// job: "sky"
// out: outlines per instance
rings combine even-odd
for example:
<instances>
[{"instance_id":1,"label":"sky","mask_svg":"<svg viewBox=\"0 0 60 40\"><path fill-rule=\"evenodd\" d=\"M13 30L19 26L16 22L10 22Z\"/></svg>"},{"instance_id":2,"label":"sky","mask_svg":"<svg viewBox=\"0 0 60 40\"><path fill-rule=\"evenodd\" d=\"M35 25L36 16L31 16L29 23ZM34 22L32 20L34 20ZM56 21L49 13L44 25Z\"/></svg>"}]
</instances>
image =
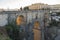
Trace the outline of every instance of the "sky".
<instances>
[{"instance_id":1,"label":"sky","mask_svg":"<svg viewBox=\"0 0 60 40\"><path fill-rule=\"evenodd\" d=\"M58 4L60 4L60 0L0 0L0 8L8 9L6 8L13 9L23 7L36 3L43 3L51 5Z\"/></svg>"}]
</instances>

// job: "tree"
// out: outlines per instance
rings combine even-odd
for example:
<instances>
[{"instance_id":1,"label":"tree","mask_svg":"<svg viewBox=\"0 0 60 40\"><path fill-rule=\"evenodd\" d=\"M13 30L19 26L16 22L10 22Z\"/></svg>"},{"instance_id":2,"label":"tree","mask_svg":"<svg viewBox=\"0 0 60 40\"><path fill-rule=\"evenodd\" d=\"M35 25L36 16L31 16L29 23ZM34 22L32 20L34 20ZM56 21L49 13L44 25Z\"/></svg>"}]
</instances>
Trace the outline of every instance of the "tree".
<instances>
[{"instance_id":1,"label":"tree","mask_svg":"<svg viewBox=\"0 0 60 40\"><path fill-rule=\"evenodd\" d=\"M29 10L29 7L24 7L24 10Z\"/></svg>"}]
</instances>

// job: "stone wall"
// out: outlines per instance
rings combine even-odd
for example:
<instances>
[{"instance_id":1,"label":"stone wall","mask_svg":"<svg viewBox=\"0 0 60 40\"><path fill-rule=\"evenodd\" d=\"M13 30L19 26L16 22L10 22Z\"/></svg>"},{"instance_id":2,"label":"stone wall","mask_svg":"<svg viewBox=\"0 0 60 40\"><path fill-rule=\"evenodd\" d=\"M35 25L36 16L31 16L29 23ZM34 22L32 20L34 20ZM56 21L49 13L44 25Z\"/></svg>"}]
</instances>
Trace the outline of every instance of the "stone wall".
<instances>
[{"instance_id":1,"label":"stone wall","mask_svg":"<svg viewBox=\"0 0 60 40\"><path fill-rule=\"evenodd\" d=\"M43 19L44 14L46 11L49 12L48 10L43 11L45 10L34 10L30 11L4 11L0 12L0 26L4 26L10 22L11 24L12 20L15 21L15 19L16 19L18 15L23 15L25 20L27 23L32 22L32 20L36 18L36 14L38 17L38 19Z\"/></svg>"}]
</instances>

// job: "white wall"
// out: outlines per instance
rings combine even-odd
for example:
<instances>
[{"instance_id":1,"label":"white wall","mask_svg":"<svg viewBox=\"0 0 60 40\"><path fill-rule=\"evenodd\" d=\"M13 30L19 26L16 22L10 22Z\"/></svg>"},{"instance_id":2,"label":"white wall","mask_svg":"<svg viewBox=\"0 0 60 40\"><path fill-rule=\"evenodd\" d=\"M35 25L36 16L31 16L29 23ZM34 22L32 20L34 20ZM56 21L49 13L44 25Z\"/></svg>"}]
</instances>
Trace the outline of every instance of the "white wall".
<instances>
[{"instance_id":1,"label":"white wall","mask_svg":"<svg viewBox=\"0 0 60 40\"><path fill-rule=\"evenodd\" d=\"M3 26L7 24L7 20L8 16L7 14L0 14L0 26Z\"/></svg>"}]
</instances>

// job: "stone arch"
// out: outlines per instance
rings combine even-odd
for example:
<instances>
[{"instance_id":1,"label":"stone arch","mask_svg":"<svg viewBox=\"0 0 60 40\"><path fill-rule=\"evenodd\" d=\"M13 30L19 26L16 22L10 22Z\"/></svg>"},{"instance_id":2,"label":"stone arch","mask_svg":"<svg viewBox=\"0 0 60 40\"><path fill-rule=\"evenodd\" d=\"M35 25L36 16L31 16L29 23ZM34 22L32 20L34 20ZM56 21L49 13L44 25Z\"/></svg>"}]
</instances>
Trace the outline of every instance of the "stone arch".
<instances>
[{"instance_id":1,"label":"stone arch","mask_svg":"<svg viewBox=\"0 0 60 40\"><path fill-rule=\"evenodd\" d=\"M18 15L16 19L16 24L19 25L23 24L24 19L24 15Z\"/></svg>"},{"instance_id":2,"label":"stone arch","mask_svg":"<svg viewBox=\"0 0 60 40\"><path fill-rule=\"evenodd\" d=\"M41 31L40 28L41 30L40 26L40 22L39 21L35 21L34 24L33 33L34 31L34 40L41 40Z\"/></svg>"},{"instance_id":3,"label":"stone arch","mask_svg":"<svg viewBox=\"0 0 60 40\"><path fill-rule=\"evenodd\" d=\"M35 21L34 24L34 28L38 28L40 25L39 21Z\"/></svg>"}]
</instances>

